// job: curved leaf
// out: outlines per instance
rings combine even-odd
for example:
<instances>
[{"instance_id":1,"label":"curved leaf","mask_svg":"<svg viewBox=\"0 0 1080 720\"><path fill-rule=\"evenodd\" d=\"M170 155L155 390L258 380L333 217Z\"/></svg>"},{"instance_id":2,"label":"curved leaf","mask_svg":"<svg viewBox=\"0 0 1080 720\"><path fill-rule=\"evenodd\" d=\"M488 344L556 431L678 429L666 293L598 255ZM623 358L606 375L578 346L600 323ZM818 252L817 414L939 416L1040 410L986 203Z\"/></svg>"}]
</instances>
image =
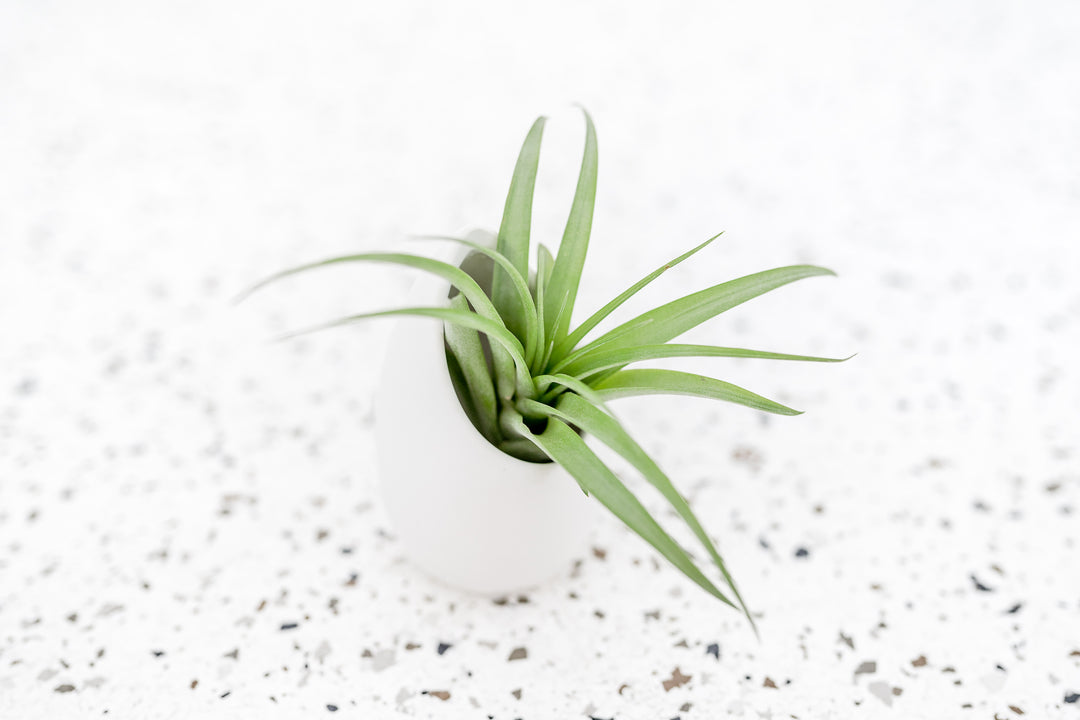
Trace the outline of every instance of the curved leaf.
<instances>
[{"instance_id":1,"label":"curved leaf","mask_svg":"<svg viewBox=\"0 0 1080 720\"><path fill-rule=\"evenodd\" d=\"M632 363L657 359L688 357L724 357L816 362L842 362L848 358L829 358L813 356L797 355L728 347L680 344L660 344L623 348L602 348L583 355L565 368L565 373L584 378L604 370L621 367Z\"/></svg>"},{"instance_id":2,"label":"curved leaf","mask_svg":"<svg viewBox=\"0 0 1080 720\"><path fill-rule=\"evenodd\" d=\"M527 401L530 408L535 411L548 414L573 424L609 447L633 465L658 490L690 528L706 550L730 587L752 627L754 622L718 551L688 504L669 479L646 452L639 446L616 419L581 397L573 394L564 394L555 408L533 401Z\"/></svg>"},{"instance_id":3,"label":"curved leaf","mask_svg":"<svg viewBox=\"0 0 1080 720\"><path fill-rule=\"evenodd\" d=\"M547 293L545 312L547 318L545 334L557 342L566 336L576 297L589 243L595 200L598 163L598 152L595 128L588 112L583 110L586 126L586 141L577 186L561 243L559 247ZM566 314L560 314L559 309L565 303Z\"/></svg>"},{"instance_id":4,"label":"curved leaf","mask_svg":"<svg viewBox=\"0 0 1080 720\"><path fill-rule=\"evenodd\" d=\"M537 308L529 291L528 283L509 259L494 249L466 239L449 236L428 235L414 237L419 240L437 240L453 242L463 245L489 258L503 270L508 277L516 294L525 324L524 337L519 337L524 346L527 359L531 362L536 355L539 339L539 323L537 317Z\"/></svg>"},{"instance_id":5,"label":"curved leaf","mask_svg":"<svg viewBox=\"0 0 1080 720\"><path fill-rule=\"evenodd\" d=\"M541 140L546 118L540 117L533 124L521 148L513 174L498 235L496 249L509 260L523 277L527 277L529 270L529 249L533 195L538 165ZM518 338L524 335L525 320L513 297L514 291L504 276L496 273L493 277L492 290L492 300L503 315L507 326Z\"/></svg>"},{"instance_id":6,"label":"curved leaf","mask_svg":"<svg viewBox=\"0 0 1080 720\"><path fill-rule=\"evenodd\" d=\"M506 350L513 363L519 392L526 397L535 396L535 387L524 359L522 347L519 340L503 326L474 312L434 307L412 307L353 315L334 321L303 330L284 335L279 339L286 339L314 332L355 323L365 319L403 315L428 317L438 319L482 332L500 347Z\"/></svg>"},{"instance_id":7,"label":"curved leaf","mask_svg":"<svg viewBox=\"0 0 1080 720\"><path fill-rule=\"evenodd\" d=\"M504 325L501 317L488 297L472 277L459 268L441 261L421 256L399 253L362 253L332 258L300 266L277 273L251 287L235 300L239 302L264 287L285 278L315 269L344 263L361 262L368 262L394 264L421 270L441 277L458 290L467 298L480 315Z\"/></svg>"},{"instance_id":8,"label":"curved leaf","mask_svg":"<svg viewBox=\"0 0 1080 720\"><path fill-rule=\"evenodd\" d=\"M600 396L607 400L625 397L658 394L689 395L726 401L781 415L798 415L803 413L732 384L710 377L677 371L657 369L631 369L617 372L593 386Z\"/></svg>"},{"instance_id":9,"label":"curved leaf","mask_svg":"<svg viewBox=\"0 0 1080 720\"><path fill-rule=\"evenodd\" d=\"M551 417L543 433L537 434L530 433L524 423L520 423L521 432L577 480L584 490L598 500L633 531L651 545L679 570L707 592L728 605L737 606L707 578L678 544L657 522L633 494L568 425L556 417Z\"/></svg>"},{"instance_id":10,"label":"curved leaf","mask_svg":"<svg viewBox=\"0 0 1080 720\"><path fill-rule=\"evenodd\" d=\"M706 247L723 233L718 233L696 247L663 265L631 286L588 318L568 336L557 343L551 357L557 362L564 357L597 325L630 298L666 271L674 267Z\"/></svg>"},{"instance_id":11,"label":"curved leaf","mask_svg":"<svg viewBox=\"0 0 1080 720\"><path fill-rule=\"evenodd\" d=\"M491 442L497 442L498 436L496 431L497 411L497 401L491 375L485 357L478 331L453 323L447 323L444 334L446 343L456 362L461 373L473 409L478 430ZM451 309L464 312L468 312L468 302L463 295L456 295L450 302Z\"/></svg>"},{"instance_id":12,"label":"curved leaf","mask_svg":"<svg viewBox=\"0 0 1080 720\"><path fill-rule=\"evenodd\" d=\"M559 371L585 354L603 346L616 347L630 347L665 343L711 318L749 300L797 280L820 275L833 275L832 271L815 266L799 265L764 271L722 283L663 305L626 322L568 356L553 369Z\"/></svg>"}]
</instances>

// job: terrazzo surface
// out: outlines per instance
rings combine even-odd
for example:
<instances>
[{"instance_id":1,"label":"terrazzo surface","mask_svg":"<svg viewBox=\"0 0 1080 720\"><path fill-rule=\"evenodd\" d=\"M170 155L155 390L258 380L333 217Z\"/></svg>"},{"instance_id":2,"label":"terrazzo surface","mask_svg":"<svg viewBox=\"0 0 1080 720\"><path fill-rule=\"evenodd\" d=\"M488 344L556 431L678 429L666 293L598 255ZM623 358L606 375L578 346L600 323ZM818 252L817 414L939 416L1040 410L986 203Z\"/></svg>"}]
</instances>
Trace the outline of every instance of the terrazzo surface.
<instances>
[{"instance_id":1,"label":"terrazzo surface","mask_svg":"<svg viewBox=\"0 0 1080 720\"><path fill-rule=\"evenodd\" d=\"M707 3L656 7L557 2L529 12L500 4L105 4L6 2L0 9L0 719L101 717L612 718L1080 718L1080 371L1080 82L1080 13L1072 3L792 4L758 10ZM554 241L571 192L582 126L570 103L584 102L598 122L601 170L596 222L580 307L592 309L655 266L722 229L724 238L655 285L632 310L741 274L796 261L826 265L840 275L796 284L714 320L692 336L703 342L855 357L843 365L684 362L808 411L791 419L693 399L627 399L614 409L681 488L728 559L762 628L759 641L739 616L697 590L606 514L563 577L518 597L480 598L439 586L408 565L378 499L371 401L388 324L377 323L276 344L267 339L317 321L405 301L409 274L354 268L287 283L236 307L234 294L277 268L351 250L406 246L406 234L496 225L517 146L536 114L551 113L533 232ZM662 506L629 471L625 479L666 522Z\"/></svg>"}]
</instances>

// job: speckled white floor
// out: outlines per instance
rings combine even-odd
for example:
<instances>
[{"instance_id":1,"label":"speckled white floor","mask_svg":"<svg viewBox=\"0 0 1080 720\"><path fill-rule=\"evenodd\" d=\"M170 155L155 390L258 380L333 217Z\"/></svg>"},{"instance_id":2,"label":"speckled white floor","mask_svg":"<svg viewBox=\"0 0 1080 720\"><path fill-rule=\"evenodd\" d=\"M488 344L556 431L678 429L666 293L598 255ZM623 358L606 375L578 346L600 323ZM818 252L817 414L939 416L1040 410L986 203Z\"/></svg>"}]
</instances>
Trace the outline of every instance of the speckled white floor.
<instances>
[{"instance_id":1,"label":"speckled white floor","mask_svg":"<svg viewBox=\"0 0 1080 720\"><path fill-rule=\"evenodd\" d=\"M1080 44L1080 11L1071 3L794 3L757 10L703 3L657 8L559 1L525 12L508 3L215 3L91 5L10 1L0 6L0 718L366 717L515 718L1080 718L1080 371ZM285 329L401 300L408 275L354 269L288 284L236 308L229 299L248 283L286 265L347 250L393 246L407 233L496 225L514 156L531 119L551 112L535 233L553 239L570 196L581 135L571 102L585 102L597 120L601 149L600 195L583 308L593 307L660 262L723 228L725 239L651 291L643 304L753 270L799 261L833 266L841 277L792 286L711 323L697 336L715 343L858 357L841 367L709 362L698 366L808 411L799 418L772 418L706 401L641 399L615 407L693 501L760 616L760 643L735 614L694 589L614 521L603 520L567 577L519 598L477 599L434 585L405 563L374 492L371 397L385 324L277 344L265 340Z\"/></svg>"}]
</instances>

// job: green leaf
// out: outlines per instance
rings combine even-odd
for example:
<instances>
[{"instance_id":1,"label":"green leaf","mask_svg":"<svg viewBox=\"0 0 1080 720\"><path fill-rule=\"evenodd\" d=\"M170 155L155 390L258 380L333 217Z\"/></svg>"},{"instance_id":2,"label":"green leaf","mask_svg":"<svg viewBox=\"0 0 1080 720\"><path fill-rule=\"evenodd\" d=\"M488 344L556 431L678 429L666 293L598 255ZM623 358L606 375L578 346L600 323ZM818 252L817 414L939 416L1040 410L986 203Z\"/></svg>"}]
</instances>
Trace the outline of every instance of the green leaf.
<instances>
[{"instance_id":1,"label":"green leaf","mask_svg":"<svg viewBox=\"0 0 1080 720\"><path fill-rule=\"evenodd\" d=\"M469 420L474 427L487 438L487 434L483 427L483 421L477 411L475 402L472 397L460 365L447 345L445 352L448 372L457 397ZM498 442L498 437L494 442Z\"/></svg>"},{"instance_id":2,"label":"green leaf","mask_svg":"<svg viewBox=\"0 0 1080 720\"><path fill-rule=\"evenodd\" d=\"M516 458L527 462L538 463L550 463L551 459L539 448L532 441L518 437L512 438L514 439L504 440L498 444L498 448L503 452ZM515 436L517 432L515 429Z\"/></svg>"},{"instance_id":3,"label":"green leaf","mask_svg":"<svg viewBox=\"0 0 1080 720\"><path fill-rule=\"evenodd\" d=\"M631 363L657 359L684 357L724 357L816 362L842 362L848 358L830 358L788 354L718 346L677 344L660 344L633 347L601 348L593 352L584 354L565 368L565 373L583 378L607 369L621 367Z\"/></svg>"},{"instance_id":4,"label":"green leaf","mask_svg":"<svg viewBox=\"0 0 1080 720\"><path fill-rule=\"evenodd\" d=\"M421 256L398 253L363 253L332 258L304 265L278 273L258 283L237 298L238 302L260 289L279 280L315 269L344 263L367 262L395 264L421 270L441 277L458 290L467 298L479 314L502 325L504 324L494 305L473 278L459 268L444 262Z\"/></svg>"},{"instance_id":5,"label":"green leaf","mask_svg":"<svg viewBox=\"0 0 1080 720\"><path fill-rule=\"evenodd\" d=\"M447 345L461 370L476 417L474 423L483 435L492 443L498 443L498 435L496 430L497 414L497 402L494 388L478 331L453 323L447 323L444 334ZM468 312L468 302L463 295L456 295L450 302L451 309L463 312Z\"/></svg>"},{"instance_id":6,"label":"green leaf","mask_svg":"<svg viewBox=\"0 0 1080 720\"><path fill-rule=\"evenodd\" d=\"M555 263L547 293L545 312L547 318L545 334L557 342L566 336L576 297L590 237L595 200L598 163L597 139L593 122L587 111L583 110L586 126L586 141L576 191ZM565 314L559 315L559 307L565 304Z\"/></svg>"},{"instance_id":7,"label":"green leaf","mask_svg":"<svg viewBox=\"0 0 1080 720\"><path fill-rule=\"evenodd\" d=\"M603 406L603 398L589 385L577 378L562 374L542 375L534 377L538 392L542 395L541 402L550 402L562 392L563 388L577 393L591 402L599 406Z\"/></svg>"},{"instance_id":8,"label":"green leaf","mask_svg":"<svg viewBox=\"0 0 1080 720\"><path fill-rule=\"evenodd\" d=\"M313 332L355 323L365 319L403 315L434 318L482 332L492 341L492 350L499 346L508 353L513 364L518 391L525 397L535 397L535 386L524 359L523 352L520 341L501 324L472 312L446 308L428 307L412 307L352 315L335 321L288 334L279 339L286 339Z\"/></svg>"},{"instance_id":9,"label":"green leaf","mask_svg":"<svg viewBox=\"0 0 1080 720\"><path fill-rule=\"evenodd\" d=\"M534 375L541 369L549 343L545 327L544 306L547 281L551 271L551 256L544 246L540 245L538 251L538 258L537 271L535 279L535 298L536 320L539 331L537 354L529 357L530 367Z\"/></svg>"},{"instance_id":10,"label":"green leaf","mask_svg":"<svg viewBox=\"0 0 1080 720\"><path fill-rule=\"evenodd\" d=\"M571 362L600 347L631 347L664 343L699 325L709 319L747 301L787 284L809 277L835 274L828 270L815 266L801 265L774 269L743 277L714 286L663 305L628 321L568 356L555 370L562 371Z\"/></svg>"},{"instance_id":11,"label":"green leaf","mask_svg":"<svg viewBox=\"0 0 1080 720\"><path fill-rule=\"evenodd\" d=\"M554 258L549 249L542 243L538 243L538 268L547 268L543 273L538 270L538 288L541 280L545 290L549 284L554 263Z\"/></svg>"},{"instance_id":12,"label":"green leaf","mask_svg":"<svg viewBox=\"0 0 1080 720\"><path fill-rule=\"evenodd\" d=\"M616 372L592 387L606 400L625 397L658 394L687 395L727 401L764 411L784 415L799 415L801 412L788 407L729 383L710 377L677 371L657 369L632 369Z\"/></svg>"},{"instance_id":13,"label":"green leaf","mask_svg":"<svg viewBox=\"0 0 1080 720\"><path fill-rule=\"evenodd\" d=\"M573 394L563 394L554 408L534 401L526 401L531 410L553 416L579 427L586 433L609 447L628 461L658 490L690 528L706 550L732 590L750 624L754 627L754 622L747 607L716 548L688 504L669 479L652 459L633 439L616 419L585 399Z\"/></svg>"},{"instance_id":14,"label":"green leaf","mask_svg":"<svg viewBox=\"0 0 1080 720\"><path fill-rule=\"evenodd\" d=\"M723 233L719 233L689 251L666 263L625 290L613 300L594 313L569 335L557 343L555 348L551 355L552 360L556 363L566 356L585 336L603 320L630 298L666 271L674 267L706 247Z\"/></svg>"},{"instance_id":15,"label":"green leaf","mask_svg":"<svg viewBox=\"0 0 1080 720\"><path fill-rule=\"evenodd\" d=\"M525 323L524 337L518 336L524 345L526 357L531 363L537 354L537 348L539 341L539 323L537 317L537 308L530 293L527 281L512 263L506 257L496 250L468 240L451 236L415 236L419 240L439 240L459 243L489 258L504 271L511 283L516 295Z\"/></svg>"},{"instance_id":16,"label":"green leaf","mask_svg":"<svg viewBox=\"0 0 1080 720\"><path fill-rule=\"evenodd\" d=\"M496 249L509 260L523 277L527 277L529 270L529 248L533 195L538 165L541 140L546 118L540 117L533 124L524 142L518 157L504 209ZM496 273L493 278L492 295L493 301L502 314L509 329L520 338L524 335L525 319L513 296L514 290L503 275Z\"/></svg>"},{"instance_id":17,"label":"green leaf","mask_svg":"<svg viewBox=\"0 0 1080 720\"><path fill-rule=\"evenodd\" d=\"M697 567L684 550L658 523L632 493L569 426L553 416L542 433L533 435L524 424L520 423L521 433L531 439L549 456L575 478L585 491L597 499L633 531L657 550L680 571L710 594L727 604L736 607Z\"/></svg>"}]
</instances>

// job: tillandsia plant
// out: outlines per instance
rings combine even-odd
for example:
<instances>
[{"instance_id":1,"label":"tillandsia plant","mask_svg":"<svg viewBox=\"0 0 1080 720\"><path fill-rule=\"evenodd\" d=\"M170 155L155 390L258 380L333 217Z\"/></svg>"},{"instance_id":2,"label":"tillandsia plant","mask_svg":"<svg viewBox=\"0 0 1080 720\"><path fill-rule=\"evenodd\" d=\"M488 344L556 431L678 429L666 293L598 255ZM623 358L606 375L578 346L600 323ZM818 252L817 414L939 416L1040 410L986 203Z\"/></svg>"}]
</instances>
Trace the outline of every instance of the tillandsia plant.
<instances>
[{"instance_id":1,"label":"tillandsia plant","mask_svg":"<svg viewBox=\"0 0 1080 720\"><path fill-rule=\"evenodd\" d=\"M719 379L680 371L630 367L643 361L684 357L724 357L829 362L836 359L706 345L670 343L678 336L723 312L760 295L803 278L832 274L829 270L809 265L782 267L720 283L655 308L586 341L586 337L616 309L660 275L707 247L718 235L666 263L632 285L575 327L571 322L590 236L596 187L598 155L594 124L586 111L585 149L577 186L563 237L555 255L543 244L537 245L535 274L530 268L530 233L533 195L545 118L538 118L528 132L516 164L494 249L460 238L435 238L465 244L475 256L487 258L490 281L486 289L462 267L419 255L400 253L366 253L328 259L282 272L252 288L312 269L350 262L392 263L436 274L453 288L447 307L414 307L353 315L313 329L345 325L373 317L401 315L424 316L444 321L448 370L464 410L480 434L503 452L527 462L558 462L580 485L696 584L724 603L743 611L753 627L753 620L716 547L689 506L666 475L609 411L608 402L622 397L655 394L690 395L732 402L771 413L796 416L796 410ZM585 441L590 436L623 457L660 492L701 544L718 571L728 592L722 592Z\"/></svg>"}]
</instances>

